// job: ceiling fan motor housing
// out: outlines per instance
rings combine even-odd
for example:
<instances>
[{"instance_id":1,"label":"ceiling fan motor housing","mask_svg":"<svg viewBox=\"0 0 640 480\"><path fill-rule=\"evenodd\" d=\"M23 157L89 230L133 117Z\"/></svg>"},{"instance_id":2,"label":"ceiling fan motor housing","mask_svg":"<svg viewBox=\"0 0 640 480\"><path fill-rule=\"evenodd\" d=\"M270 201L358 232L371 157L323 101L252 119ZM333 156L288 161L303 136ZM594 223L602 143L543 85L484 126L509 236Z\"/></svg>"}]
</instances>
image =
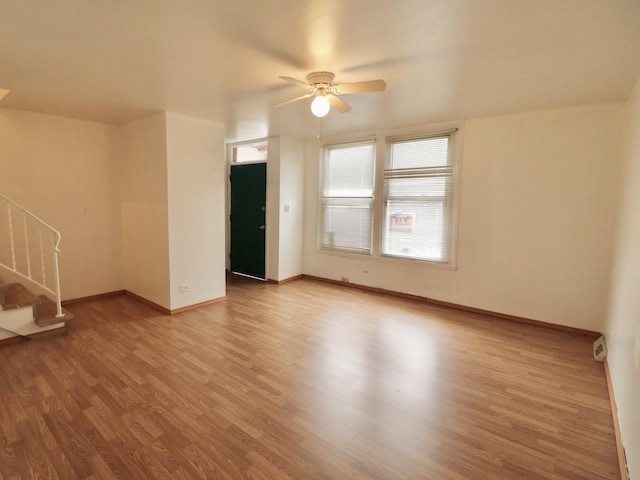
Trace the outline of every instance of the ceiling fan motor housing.
<instances>
[{"instance_id":1,"label":"ceiling fan motor housing","mask_svg":"<svg viewBox=\"0 0 640 480\"><path fill-rule=\"evenodd\" d=\"M333 82L335 75L330 72L321 71L319 72L313 72L307 75L307 82L315 88L319 90L326 90L330 88Z\"/></svg>"}]
</instances>

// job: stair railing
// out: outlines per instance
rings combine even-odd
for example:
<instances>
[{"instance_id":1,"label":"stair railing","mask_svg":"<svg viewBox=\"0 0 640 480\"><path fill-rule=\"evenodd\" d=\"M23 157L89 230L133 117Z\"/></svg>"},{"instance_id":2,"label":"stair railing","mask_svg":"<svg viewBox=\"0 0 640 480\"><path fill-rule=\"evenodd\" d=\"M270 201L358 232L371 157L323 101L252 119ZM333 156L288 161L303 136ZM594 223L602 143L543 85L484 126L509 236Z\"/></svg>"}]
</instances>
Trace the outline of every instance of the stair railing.
<instances>
[{"instance_id":1,"label":"stair railing","mask_svg":"<svg viewBox=\"0 0 640 480\"><path fill-rule=\"evenodd\" d=\"M52 227L25 208L0 194L0 203L6 203L6 215L4 219L0 215L0 221L3 227L0 231L2 238L0 245L0 266L44 289L44 290L56 297L57 318L64 317L61 302L58 255L61 251L59 247L61 240L61 233ZM32 260L40 261L38 267L32 266ZM8 236L1 232L6 227ZM36 239L29 235L35 233ZM8 240L8 247L7 247L4 240ZM20 222L22 227L20 232Z\"/></svg>"}]
</instances>

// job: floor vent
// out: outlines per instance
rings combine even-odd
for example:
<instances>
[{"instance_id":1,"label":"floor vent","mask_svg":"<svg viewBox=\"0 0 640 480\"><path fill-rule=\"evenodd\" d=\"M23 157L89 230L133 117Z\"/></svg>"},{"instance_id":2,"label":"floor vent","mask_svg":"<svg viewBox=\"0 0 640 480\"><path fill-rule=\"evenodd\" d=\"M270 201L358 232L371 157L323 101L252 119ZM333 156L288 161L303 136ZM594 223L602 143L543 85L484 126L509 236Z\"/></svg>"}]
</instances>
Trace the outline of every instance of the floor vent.
<instances>
[{"instance_id":1,"label":"floor vent","mask_svg":"<svg viewBox=\"0 0 640 480\"><path fill-rule=\"evenodd\" d=\"M599 362L603 362L605 360L607 353L607 349L604 335L602 335L594 342L593 347L593 351L594 359Z\"/></svg>"}]
</instances>

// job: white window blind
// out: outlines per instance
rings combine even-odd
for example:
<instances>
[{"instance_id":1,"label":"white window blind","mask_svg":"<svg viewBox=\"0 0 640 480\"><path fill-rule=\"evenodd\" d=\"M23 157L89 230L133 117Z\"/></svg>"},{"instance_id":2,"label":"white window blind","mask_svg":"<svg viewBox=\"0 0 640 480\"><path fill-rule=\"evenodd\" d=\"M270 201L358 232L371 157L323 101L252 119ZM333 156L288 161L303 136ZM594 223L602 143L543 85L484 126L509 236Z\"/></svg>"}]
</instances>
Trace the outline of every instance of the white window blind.
<instances>
[{"instance_id":1,"label":"white window blind","mask_svg":"<svg viewBox=\"0 0 640 480\"><path fill-rule=\"evenodd\" d=\"M321 198L322 206L321 248L329 250L344 251L365 254L371 254L372 207L374 188L374 142L361 143L329 146L325 147L324 154Z\"/></svg>"},{"instance_id":2,"label":"white window blind","mask_svg":"<svg viewBox=\"0 0 640 480\"><path fill-rule=\"evenodd\" d=\"M450 134L428 138L388 139L388 166L384 174L385 194L384 225L382 239L382 255L411 258L445 263L449 261L452 225L452 196L454 170L450 153Z\"/></svg>"}]
</instances>

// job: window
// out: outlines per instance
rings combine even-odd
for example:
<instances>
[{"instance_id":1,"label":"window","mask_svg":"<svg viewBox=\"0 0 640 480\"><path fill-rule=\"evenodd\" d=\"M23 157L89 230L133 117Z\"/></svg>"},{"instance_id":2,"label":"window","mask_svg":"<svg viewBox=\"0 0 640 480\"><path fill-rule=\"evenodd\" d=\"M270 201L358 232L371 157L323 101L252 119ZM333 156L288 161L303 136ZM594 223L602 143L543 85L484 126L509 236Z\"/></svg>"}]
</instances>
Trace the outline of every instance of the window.
<instances>
[{"instance_id":1,"label":"window","mask_svg":"<svg viewBox=\"0 0 640 480\"><path fill-rule=\"evenodd\" d=\"M398 138L387 138L388 166L384 174L384 220L382 239L382 255L402 257L446 263L450 260L450 242L452 226L452 195L454 171L450 151L451 136L448 134L435 137L406 139Z\"/></svg>"},{"instance_id":2,"label":"window","mask_svg":"<svg viewBox=\"0 0 640 480\"><path fill-rule=\"evenodd\" d=\"M237 144L230 146L230 163L253 163L264 162L267 160L268 140L263 140L250 143Z\"/></svg>"},{"instance_id":3,"label":"window","mask_svg":"<svg viewBox=\"0 0 640 480\"><path fill-rule=\"evenodd\" d=\"M327 146L324 151L321 197L322 208L321 245L322 249L365 254L371 254L372 222L372 211L374 187L374 142Z\"/></svg>"},{"instance_id":4,"label":"window","mask_svg":"<svg viewBox=\"0 0 640 480\"><path fill-rule=\"evenodd\" d=\"M318 227L320 249L370 255L374 258L383 258L388 262L400 258L435 263L455 268L455 250L454 246L456 185L458 128L452 123L439 125L447 130L389 136L377 135L374 141L325 145L320 161L321 179L319 200L321 217Z\"/></svg>"}]
</instances>

